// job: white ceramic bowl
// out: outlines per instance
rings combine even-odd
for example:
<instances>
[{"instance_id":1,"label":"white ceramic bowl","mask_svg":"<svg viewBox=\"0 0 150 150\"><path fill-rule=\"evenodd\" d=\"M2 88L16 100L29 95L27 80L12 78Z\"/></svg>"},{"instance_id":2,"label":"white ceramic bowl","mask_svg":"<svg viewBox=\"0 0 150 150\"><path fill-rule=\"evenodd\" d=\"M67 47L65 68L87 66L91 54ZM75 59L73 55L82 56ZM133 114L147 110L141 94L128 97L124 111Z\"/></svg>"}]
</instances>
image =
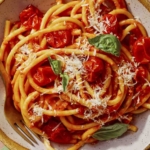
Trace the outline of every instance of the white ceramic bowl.
<instances>
[{"instance_id":1,"label":"white ceramic bowl","mask_svg":"<svg viewBox=\"0 0 150 150\"><path fill-rule=\"evenodd\" d=\"M83 150L133 150L144 150L144 149L150 142L149 138L150 136L150 114L149 116L150 111L145 112L147 113L140 114L142 115L136 117L135 123L138 127L139 128L137 132L136 133L132 133L132 132L123 136L123 137L105 142L99 142L98 144L92 145L86 145L80 149ZM18 19L19 14L28 4L32 4L39 8L40 10L44 12L50 7L53 2L52 0L6 0L1 4L0 5L0 44L1 42L3 37L3 33L5 21L7 19L14 21ZM14 132L7 122L4 116L3 109L5 96L5 92L2 80L0 78L0 94L1 98L0 103L0 129L2 129L9 137L17 142L22 145L30 149L32 149L23 139ZM150 13L139 1L135 0L126 0L129 7L129 8L134 15L135 17L139 18L141 22L142 22L149 33L150 36ZM59 150L65 150L67 146L62 146L58 145L57 148ZM39 150L43 150L42 146L41 149L37 149Z\"/></svg>"}]
</instances>

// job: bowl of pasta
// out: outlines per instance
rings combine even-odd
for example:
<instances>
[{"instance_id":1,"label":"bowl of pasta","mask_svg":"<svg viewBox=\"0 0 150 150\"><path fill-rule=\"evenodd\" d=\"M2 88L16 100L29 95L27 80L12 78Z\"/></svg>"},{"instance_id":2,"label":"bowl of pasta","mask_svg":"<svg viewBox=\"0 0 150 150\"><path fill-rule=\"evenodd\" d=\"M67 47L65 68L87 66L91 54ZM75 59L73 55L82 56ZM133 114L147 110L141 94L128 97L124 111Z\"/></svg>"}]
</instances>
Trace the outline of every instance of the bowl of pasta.
<instances>
[{"instance_id":1,"label":"bowl of pasta","mask_svg":"<svg viewBox=\"0 0 150 150\"><path fill-rule=\"evenodd\" d=\"M52 143L45 149L72 150L121 150L125 149L140 150L144 150L149 143L150 134L149 129L150 120L149 116L150 102L150 54L149 50L150 44L150 31L148 31L150 27L150 17L148 9L144 6L149 6L149 1L143 1L123 0L80 0L68 1L58 0L54 1L42 0L17 0L13 1L9 0L5 0L0 6L0 41L1 45L0 52L0 60L8 76L11 88L13 104L16 110L21 113L27 126L35 133ZM15 133L11 129L6 120L3 113L1 113L2 123L0 123L0 128L12 139L16 139L17 143L29 149L33 149ZM1 104L1 110L3 110L5 98L4 86L1 79L0 86L0 92L3 97Z\"/></svg>"}]
</instances>

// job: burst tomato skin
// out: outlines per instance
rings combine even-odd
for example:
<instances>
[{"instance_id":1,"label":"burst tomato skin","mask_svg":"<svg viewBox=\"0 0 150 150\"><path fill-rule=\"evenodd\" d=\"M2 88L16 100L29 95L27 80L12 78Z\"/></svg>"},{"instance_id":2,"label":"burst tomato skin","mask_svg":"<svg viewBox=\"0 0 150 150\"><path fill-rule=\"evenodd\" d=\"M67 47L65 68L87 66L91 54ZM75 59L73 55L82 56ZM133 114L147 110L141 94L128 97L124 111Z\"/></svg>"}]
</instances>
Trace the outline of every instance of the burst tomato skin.
<instances>
[{"instance_id":1,"label":"burst tomato skin","mask_svg":"<svg viewBox=\"0 0 150 150\"><path fill-rule=\"evenodd\" d=\"M150 38L148 37L143 37L139 38L134 44L133 47L132 51L133 49L133 54L135 58L135 60L141 64L144 64L150 62Z\"/></svg>"},{"instance_id":2,"label":"burst tomato skin","mask_svg":"<svg viewBox=\"0 0 150 150\"><path fill-rule=\"evenodd\" d=\"M119 24L117 20L117 16L115 15L110 14L106 14L103 16L103 20L101 20L105 22L104 23L105 29L104 34L112 34L117 36L118 37L122 36L121 35L121 32Z\"/></svg>"},{"instance_id":3,"label":"burst tomato skin","mask_svg":"<svg viewBox=\"0 0 150 150\"><path fill-rule=\"evenodd\" d=\"M38 67L36 71L33 75L34 82L40 86L44 86L48 84L53 82L57 77L54 73L51 67L49 66L41 66L43 67Z\"/></svg>"},{"instance_id":4,"label":"burst tomato skin","mask_svg":"<svg viewBox=\"0 0 150 150\"><path fill-rule=\"evenodd\" d=\"M95 82L97 80L104 69L104 64L103 62L100 58L92 56L85 62L83 63L85 64L83 64L86 71L87 72L86 79L88 82Z\"/></svg>"},{"instance_id":5,"label":"burst tomato skin","mask_svg":"<svg viewBox=\"0 0 150 150\"><path fill-rule=\"evenodd\" d=\"M148 75L148 71L147 71L146 67L143 66L139 66L136 70L135 80L137 80L135 81L142 83L140 82L145 82L145 78L146 79Z\"/></svg>"},{"instance_id":6,"label":"burst tomato skin","mask_svg":"<svg viewBox=\"0 0 150 150\"><path fill-rule=\"evenodd\" d=\"M52 32L46 34L46 39L49 46L56 48L62 48L71 44L72 40L72 34L71 34L73 29L77 29L79 28L77 24L71 22L67 22L65 23L66 29L67 30L60 30ZM55 16L56 18L58 17L56 16Z\"/></svg>"},{"instance_id":7,"label":"burst tomato skin","mask_svg":"<svg viewBox=\"0 0 150 150\"><path fill-rule=\"evenodd\" d=\"M60 30L58 31L51 32L47 34L46 35L46 39L48 43L51 47L58 48L62 48L70 44L71 43L72 35L71 37L71 32L68 30Z\"/></svg>"},{"instance_id":8,"label":"burst tomato skin","mask_svg":"<svg viewBox=\"0 0 150 150\"><path fill-rule=\"evenodd\" d=\"M42 18L42 14L39 10L39 9L32 5L28 5L20 14L19 16L21 24L27 28L30 29L37 29L35 30L39 29Z\"/></svg>"},{"instance_id":9,"label":"burst tomato skin","mask_svg":"<svg viewBox=\"0 0 150 150\"><path fill-rule=\"evenodd\" d=\"M42 127L42 131L44 131L47 135L49 139L50 140L57 143L65 144L69 144L71 140L72 139L71 134L64 126L63 124L56 120L51 119L49 122Z\"/></svg>"},{"instance_id":10,"label":"burst tomato skin","mask_svg":"<svg viewBox=\"0 0 150 150\"><path fill-rule=\"evenodd\" d=\"M143 36L139 28L137 27L131 31L130 37L129 40L130 38L129 44L132 45L137 41L135 40L142 38L140 37L144 37Z\"/></svg>"}]
</instances>

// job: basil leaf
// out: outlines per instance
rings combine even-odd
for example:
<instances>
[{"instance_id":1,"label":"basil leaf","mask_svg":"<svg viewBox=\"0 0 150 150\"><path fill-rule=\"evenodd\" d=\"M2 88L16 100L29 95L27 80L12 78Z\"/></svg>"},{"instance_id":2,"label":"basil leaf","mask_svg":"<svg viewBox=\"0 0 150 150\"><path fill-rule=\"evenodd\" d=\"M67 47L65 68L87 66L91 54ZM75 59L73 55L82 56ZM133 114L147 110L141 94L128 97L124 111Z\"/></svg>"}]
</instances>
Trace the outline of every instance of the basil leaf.
<instances>
[{"instance_id":1,"label":"basil leaf","mask_svg":"<svg viewBox=\"0 0 150 150\"><path fill-rule=\"evenodd\" d=\"M54 60L49 57L48 58L49 62L55 74L57 75L61 73L62 73L61 63L62 62L58 60Z\"/></svg>"},{"instance_id":2,"label":"basil leaf","mask_svg":"<svg viewBox=\"0 0 150 150\"><path fill-rule=\"evenodd\" d=\"M66 91L66 88L69 82L69 78L68 74L64 73L65 74L60 74L60 77L62 77L62 79L63 91Z\"/></svg>"},{"instance_id":3,"label":"basil leaf","mask_svg":"<svg viewBox=\"0 0 150 150\"><path fill-rule=\"evenodd\" d=\"M105 126L103 127L92 135L92 137L96 139L101 141L106 140L108 140L119 137L120 136L128 130L128 124L121 123L117 123L109 126Z\"/></svg>"},{"instance_id":4,"label":"basil leaf","mask_svg":"<svg viewBox=\"0 0 150 150\"><path fill-rule=\"evenodd\" d=\"M93 38L89 39L88 40L90 44L103 51L114 55L116 56L120 56L121 43L120 42L116 36L109 34L101 34L103 35L99 35Z\"/></svg>"},{"instance_id":5,"label":"basil leaf","mask_svg":"<svg viewBox=\"0 0 150 150\"><path fill-rule=\"evenodd\" d=\"M61 61L50 59L52 58L48 57L49 62L53 70L56 75L60 75L60 76L62 79L63 91L65 91L67 86L69 82L69 77L66 73L62 73L61 62Z\"/></svg>"}]
</instances>

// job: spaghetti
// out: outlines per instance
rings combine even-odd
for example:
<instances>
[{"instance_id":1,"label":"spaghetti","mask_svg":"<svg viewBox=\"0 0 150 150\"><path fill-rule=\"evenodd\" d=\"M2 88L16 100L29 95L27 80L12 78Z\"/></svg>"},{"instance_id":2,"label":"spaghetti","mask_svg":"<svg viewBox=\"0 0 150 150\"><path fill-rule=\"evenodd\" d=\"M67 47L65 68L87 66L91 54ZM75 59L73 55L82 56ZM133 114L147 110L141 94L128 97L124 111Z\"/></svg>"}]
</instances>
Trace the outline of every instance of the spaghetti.
<instances>
[{"instance_id":1,"label":"spaghetti","mask_svg":"<svg viewBox=\"0 0 150 150\"><path fill-rule=\"evenodd\" d=\"M150 55L148 51L150 40L144 27L128 10L125 1L115 0L93 0L71 1L65 4L62 0L57 0L55 5L50 8L44 15L40 10L32 5L27 6L19 15L20 20L14 23L7 20L4 33L4 39L1 45L0 54L0 58L9 76L13 94L12 98L16 109L21 113L27 126L36 133L44 137L44 142L47 148L53 149L49 142L50 141L63 144L74 144L67 150L76 150L87 143L93 143L99 140L107 140L110 138L105 138L99 133L105 129L103 135L109 131L109 127L113 126L116 130L121 132L120 136L129 129L133 131L137 131L137 127L131 124L135 115L150 109L150 105L149 101L150 95L149 91L150 89ZM113 134L115 131L111 131L112 138L116 138Z\"/></svg>"}]
</instances>

